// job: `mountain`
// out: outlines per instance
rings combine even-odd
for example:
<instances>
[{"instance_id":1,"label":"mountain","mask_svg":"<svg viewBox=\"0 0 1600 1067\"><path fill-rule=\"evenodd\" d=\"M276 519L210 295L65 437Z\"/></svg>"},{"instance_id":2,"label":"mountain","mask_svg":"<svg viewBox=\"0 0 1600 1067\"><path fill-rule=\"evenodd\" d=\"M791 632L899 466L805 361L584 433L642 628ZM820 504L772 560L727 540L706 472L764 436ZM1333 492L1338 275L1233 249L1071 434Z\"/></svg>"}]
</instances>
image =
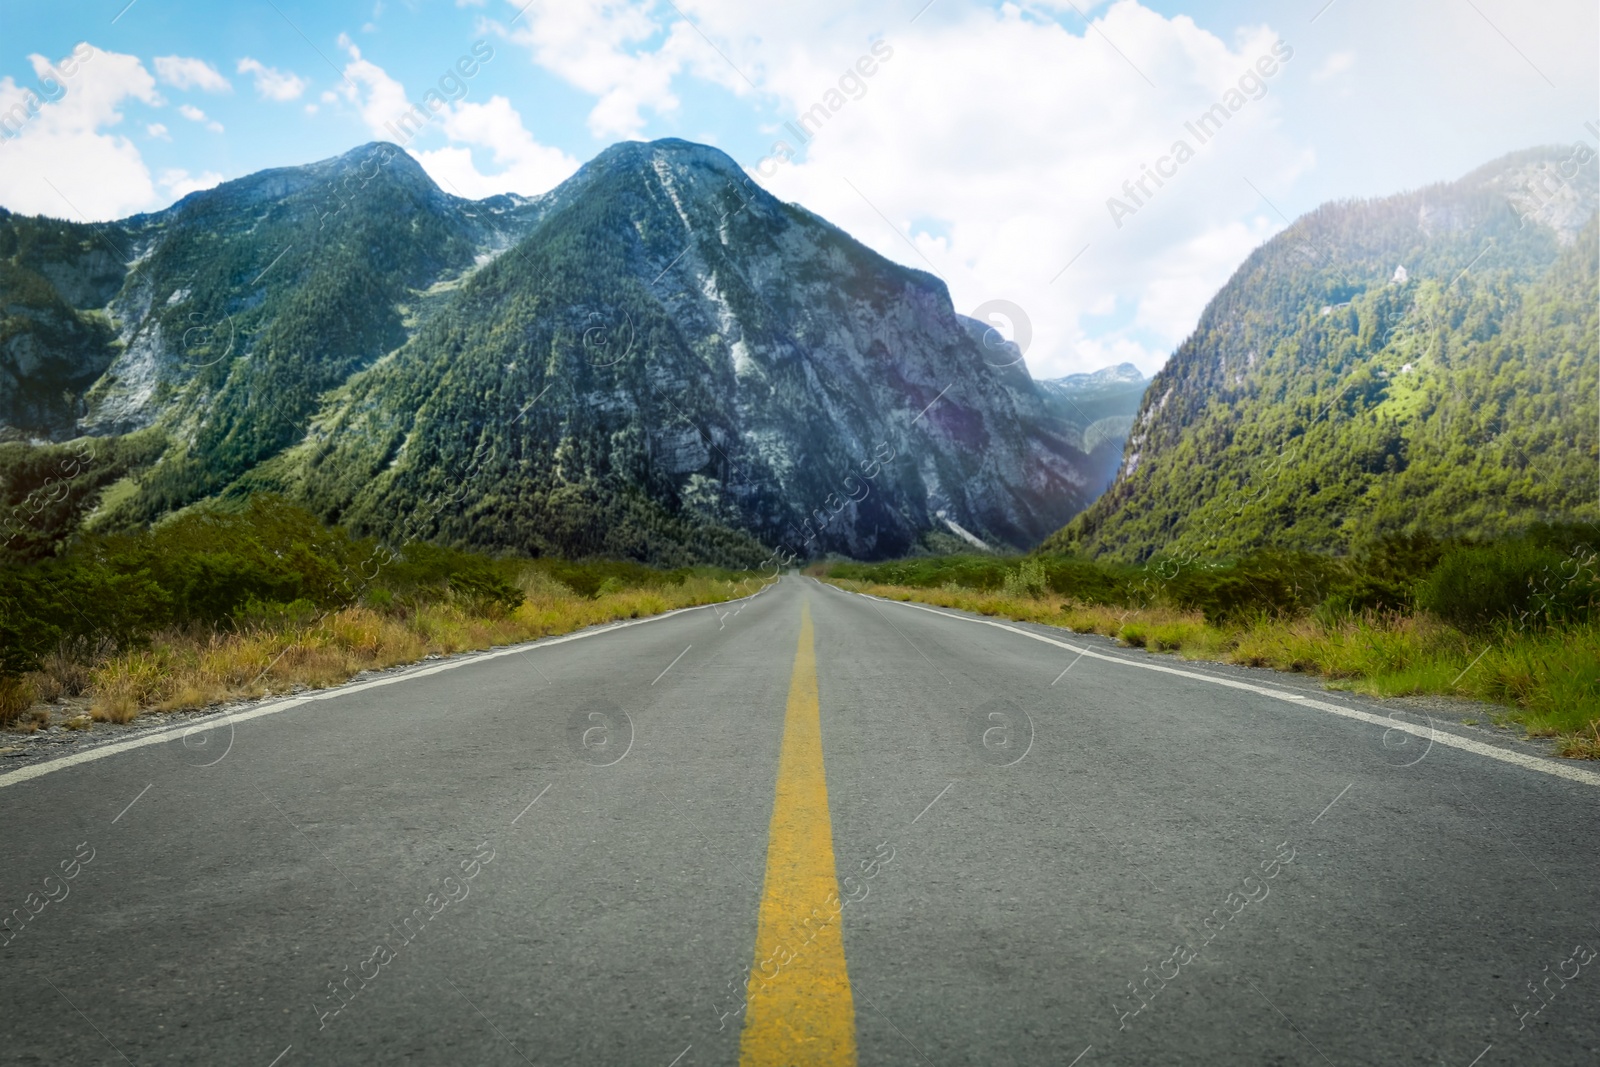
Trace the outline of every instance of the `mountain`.
<instances>
[{"instance_id":1,"label":"mountain","mask_svg":"<svg viewBox=\"0 0 1600 1067\"><path fill-rule=\"evenodd\" d=\"M20 220L0 208L0 427L50 431L69 426L81 411L80 396L105 371L115 357L114 332L109 317L101 310L118 291L124 271L118 259L96 242L90 228L44 219Z\"/></svg>"},{"instance_id":2,"label":"mountain","mask_svg":"<svg viewBox=\"0 0 1600 1067\"><path fill-rule=\"evenodd\" d=\"M443 193L405 152L380 142L311 166L269 170L188 196L165 211L96 226L0 213L0 436L15 440L132 439L141 447L111 452L142 457L105 490L90 521L107 529L155 520L201 500L272 489L362 533L544 554L621 556L660 562L755 562L780 543L803 556L832 551L870 558L971 543L1026 548L1089 504L1098 488L1097 432L1059 414L1058 389L986 359L985 326L956 314L941 280L885 260L818 216L765 194L724 153L681 140L616 144L544 196L468 201Z\"/></svg>"},{"instance_id":3,"label":"mountain","mask_svg":"<svg viewBox=\"0 0 1600 1067\"><path fill-rule=\"evenodd\" d=\"M1535 522L1598 522L1597 386L1600 382L1600 291L1597 287L1597 163L1593 152L1582 147L1516 152L1452 182L1385 199L1331 203L1307 214L1253 253L1206 308L1196 329L1148 385L1112 488L1044 546L1137 560L1162 552L1225 558L1260 546L1338 552L1393 533L1476 538L1513 531Z\"/></svg>"},{"instance_id":4,"label":"mountain","mask_svg":"<svg viewBox=\"0 0 1600 1067\"><path fill-rule=\"evenodd\" d=\"M1091 373L1041 380L1038 384L1044 396L1047 410L1054 419L1053 428L1077 444L1088 457L1090 477L1089 488L1096 498L1113 483L1130 432L1148 381L1133 364L1125 363Z\"/></svg>"}]
</instances>

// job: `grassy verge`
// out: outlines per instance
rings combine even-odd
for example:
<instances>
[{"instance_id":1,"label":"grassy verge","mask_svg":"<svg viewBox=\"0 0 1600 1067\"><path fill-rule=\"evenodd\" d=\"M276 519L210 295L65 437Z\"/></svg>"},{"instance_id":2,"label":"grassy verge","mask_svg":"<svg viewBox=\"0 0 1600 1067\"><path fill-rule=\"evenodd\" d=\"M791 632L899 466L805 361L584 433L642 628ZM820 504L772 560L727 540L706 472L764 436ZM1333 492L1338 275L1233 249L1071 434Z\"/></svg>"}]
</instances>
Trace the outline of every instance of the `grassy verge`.
<instances>
[{"instance_id":1,"label":"grassy verge","mask_svg":"<svg viewBox=\"0 0 1600 1067\"><path fill-rule=\"evenodd\" d=\"M523 598L516 606L468 601L393 600L380 607L364 603L324 613L259 619L233 629L172 629L154 633L146 644L91 663L56 653L35 670L22 676L9 700L25 707L14 726L29 731L50 723L52 706L86 710L63 721L70 728L84 728L94 721L127 723L143 712L194 709L225 701L339 684L362 671L415 662L426 657L482 649L561 634L610 621L649 616L678 608L725 601L752 591L712 577L687 575L680 583L601 590L587 597L530 565L515 578Z\"/></svg>"},{"instance_id":2,"label":"grassy verge","mask_svg":"<svg viewBox=\"0 0 1600 1067\"><path fill-rule=\"evenodd\" d=\"M913 601L1110 636L1126 645L1202 659L1313 674L1330 679L1330 686L1376 696L1435 694L1488 701L1507 708L1503 719L1522 725L1530 736L1557 737L1561 756L1600 760L1600 626L1592 622L1532 632L1506 627L1495 633L1469 635L1424 613L1366 612L1326 621L1307 616L1293 619L1261 616L1247 623L1208 623L1202 611L1168 607L1126 607L1088 604L1051 593L988 591L957 586L919 587L864 582L818 575L845 588L902 601Z\"/></svg>"},{"instance_id":3,"label":"grassy verge","mask_svg":"<svg viewBox=\"0 0 1600 1067\"><path fill-rule=\"evenodd\" d=\"M385 668L434 656L519 642L611 621L730 599L759 587L750 573L705 566L660 570L636 562L515 557L414 540L391 547L322 522L309 511L268 493L242 500L211 501L151 526L114 533L74 532L55 540L23 537L32 528L18 525L0 547L0 724L28 731L58 724L81 730L96 721L125 723L145 711L175 711L302 688L332 686L364 670Z\"/></svg>"}]
</instances>

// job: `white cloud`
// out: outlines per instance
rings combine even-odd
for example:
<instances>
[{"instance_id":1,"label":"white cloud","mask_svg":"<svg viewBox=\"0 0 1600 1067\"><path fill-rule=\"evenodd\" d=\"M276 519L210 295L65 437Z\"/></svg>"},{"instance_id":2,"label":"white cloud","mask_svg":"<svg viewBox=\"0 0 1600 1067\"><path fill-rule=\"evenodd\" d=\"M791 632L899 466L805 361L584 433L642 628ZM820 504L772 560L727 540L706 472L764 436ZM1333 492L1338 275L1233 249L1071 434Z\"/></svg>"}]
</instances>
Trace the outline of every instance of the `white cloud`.
<instances>
[{"instance_id":1,"label":"white cloud","mask_svg":"<svg viewBox=\"0 0 1600 1067\"><path fill-rule=\"evenodd\" d=\"M154 79L136 56L91 50L87 58L76 61L67 92L55 101L43 103L17 136L0 143L0 203L14 211L78 220L100 220L119 217L149 206L156 195L150 175L135 145L128 138L104 131L124 120L122 109L130 99L153 105L159 101ZM28 93L7 77L0 79L0 114L27 102ZM29 61L42 79L52 66L42 55L31 55ZM66 59L54 65L64 72Z\"/></svg>"},{"instance_id":2,"label":"white cloud","mask_svg":"<svg viewBox=\"0 0 1600 1067\"><path fill-rule=\"evenodd\" d=\"M1026 362L1037 376L1049 377L1129 360L1149 374L1193 328L1206 302L1249 251L1275 228L1277 220L1247 226L1238 220L1258 203L1241 176L1262 185L1283 183L1307 163L1302 152L1277 126L1288 62L1203 145L1184 126L1219 101L1272 45L1277 35L1262 26L1223 42L1185 18L1169 20L1128 0L1121 0L1096 20L1100 33L1029 16L1017 9L960 9L884 42L894 50L869 79L859 100L833 94L841 104L810 141L801 160L756 178L785 200L799 200L890 258L943 276L963 314L989 299L1009 299L1025 309L1034 331ZM782 96L787 116L826 102L864 45L775 56L763 85ZM1182 138L1195 154L1158 188L1148 178L1142 206L1118 228L1106 202L1167 156ZM1109 306L1118 313L1100 322L1095 309Z\"/></svg>"},{"instance_id":3,"label":"white cloud","mask_svg":"<svg viewBox=\"0 0 1600 1067\"><path fill-rule=\"evenodd\" d=\"M171 137L168 129L163 123L151 123L146 126L146 133L151 137L157 139L170 141Z\"/></svg>"},{"instance_id":4,"label":"white cloud","mask_svg":"<svg viewBox=\"0 0 1600 1067\"><path fill-rule=\"evenodd\" d=\"M345 38L341 42L352 59L344 68L345 77L358 88L343 86L343 96L357 108L372 137L404 145L431 176L447 190L463 197L478 198L505 192L532 194L546 191L576 171L579 162L560 150L538 143L524 125L521 116L504 96L493 96L485 104L458 101L433 110L426 104L413 105L402 84L379 66L363 58L358 47ZM430 134L440 135L449 143L441 148L420 151L413 142ZM474 163L472 147L488 154L498 169L492 173L481 172Z\"/></svg>"},{"instance_id":5,"label":"white cloud","mask_svg":"<svg viewBox=\"0 0 1600 1067\"><path fill-rule=\"evenodd\" d=\"M173 55L154 58L154 63L158 77L161 82L182 90L194 88L213 93L231 91L232 85L215 68L201 59Z\"/></svg>"},{"instance_id":6,"label":"white cloud","mask_svg":"<svg viewBox=\"0 0 1600 1067\"><path fill-rule=\"evenodd\" d=\"M405 137L394 128L411 110L413 106L406 96L404 86L381 67L363 58L359 49L346 35L341 35L339 41L352 60L344 67L345 83L339 89L347 101L355 105L372 136L379 139L400 142Z\"/></svg>"},{"instance_id":7,"label":"white cloud","mask_svg":"<svg viewBox=\"0 0 1600 1067\"><path fill-rule=\"evenodd\" d=\"M753 80L763 97L780 101L772 128L823 103L826 122L795 161L758 180L782 199L802 202L889 258L943 276L961 313L991 299L1009 299L1027 310L1034 335L1027 362L1037 375L1052 376L1129 360L1151 373L1193 327L1201 309L1250 249L1278 225L1251 215L1260 203L1241 178L1279 187L1310 164L1308 154L1279 128L1289 62L1210 139L1135 215L1116 228L1105 202L1189 136L1183 125L1220 100L1273 44L1278 34L1258 25L1218 38L1187 17L1167 18L1130 0L1105 5L1050 0L1060 20L1035 7L935 6L913 24L846 0L811 0L804 6L751 5L740 0L677 0L675 8L642 0L537 0L503 35L526 47L535 62L596 99L587 122L595 136L639 136L652 120L676 112L684 76L748 98ZM848 74L876 38L893 52L868 78ZM1076 10L1091 12L1095 28L1086 27Z\"/></svg>"},{"instance_id":8,"label":"white cloud","mask_svg":"<svg viewBox=\"0 0 1600 1067\"><path fill-rule=\"evenodd\" d=\"M733 0L558 0L505 0L501 21L483 25L524 48L535 64L591 97L588 128L596 137L682 135L748 145L748 139L700 114L749 106L758 129L773 129L827 97L872 38L884 38L896 55L865 83L866 95L837 109L798 160L764 180L774 191L822 213L894 260L942 274L963 312L992 297L1026 306L1035 330L1027 362L1043 375L1087 369L1113 353L1153 371L1193 328L1201 309L1254 245L1293 217L1331 198L1384 195L1459 176L1508 150L1583 137L1596 74L1597 7L1592 0L1484 1L1479 9L1444 0L1382 5L1362 17L1359 5L1336 4L1312 25L1262 1L1167 18L1133 0L1006 0L980 5L940 3L894 13L853 0L815 0L782 6ZM1161 161L1200 113L1219 101L1281 32L1297 53L1269 82L1265 98L1247 101L1119 230L1109 217L1105 199ZM716 101L719 88L741 100Z\"/></svg>"},{"instance_id":9,"label":"white cloud","mask_svg":"<svg viewBox=\"0 0 1600 1067\"><path fill-rule=\"evenodd\" d=\"M453 145L442 149L413 153L431 176L456 195L477 199L508 191L532 195L549 190L574 173L580 163L561 150L538 143L524 125L521 117L506 98L496 95L485 104L457 103L445 114L442 131ZM499 169L493 174L484 174L475 167L470 150L459 145L471 145L490 153L493 162Z\"/></svg>"},{"instance_id":10,"label":"white cloud","mask_svg":"<svg viewBox=\"0 0 1600 1067\"><path fill-rule=\"evenodd\" d=\"M205 171L198 175L191 175L181 167L162 170L158 180L161 186L166 189L173 200L178 200L191 193L211 188L221 183L223 179L222 174L212 171Z\"/></svg>"},{"instance_id":11,"label":"white cloud","mask_svg":"<svg viewBox=\"0 0 1600 1067\"><path fill-rule=\"evenodd\" d=\"M589 117L589 129L597 137L633 137L644 127L646 107L659 116L676 112L681 101L672 91L673 78L686 70L737 92L748 91L749 84L713 52L690 24L677 18L664 28L653 20L650 3L633 3L628 0L532 0L523 18L506 31L511 40L529 49L534 61L576 87L599 98ZM661 42L648 48L642 46L659 36Z\"/></svg>"},{"instance_id":12,"label":"white cloud","mask_svg":"<svg viewBox=\"0 0 1600 1067\"><path fill-rule=\"evenodd\" d=\"M219 133L223 132L223 127L220 123L210 119L204 111L189 104L185 103L179 105L177 111L186 119L202 124L212 132Z\"/></svg>"},{"instance_id":13,"label":"white cloud","mask_svg":"<svg viewBox=\"0 0 1600 1067\"><path fill-rule=\"evenodd\" d=\"M309 81L292 73L267 66L250 57L239 59L235 71L240 74L253 74L255 91L263 98L279 102L286 102L299 98L309 85Z\"/></svg>"},{"instance_id":14,"label":"white cloud","mask_svg":"<svg viewBox=\"0 0 1600 1067\"><path fill-rule=\"evenodd\" d=\"M1313 81L1322 82L1352 68L1355 61L1355 54L1349 50L1331 53L1312 76Z\"/></svg>"}]
</instances>

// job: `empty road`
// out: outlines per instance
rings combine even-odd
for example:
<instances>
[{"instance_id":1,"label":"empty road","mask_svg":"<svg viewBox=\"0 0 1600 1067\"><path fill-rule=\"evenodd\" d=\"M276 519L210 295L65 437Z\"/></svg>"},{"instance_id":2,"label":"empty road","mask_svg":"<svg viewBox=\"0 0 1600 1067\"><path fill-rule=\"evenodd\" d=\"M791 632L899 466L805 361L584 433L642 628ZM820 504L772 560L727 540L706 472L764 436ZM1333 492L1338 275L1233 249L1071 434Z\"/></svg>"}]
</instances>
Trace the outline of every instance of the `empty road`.
<instances>
[{"instance_id":1,"label":"empty road","mask_svg":"<svg viewBox=\"0 0 1600 1067\"><path fill-rule=\"evenodd\" d=\"M749 1064L1397 1064L1457 1067L1600 1063L1600 770L1463 739L1469 733L1289 676L1174 660L1055 630L870 599L791 575L751 599L409 670L144 739L0 774L1 1062L9 1064L623 1064L656 1067Z\"/></svg>"}]
</instances>

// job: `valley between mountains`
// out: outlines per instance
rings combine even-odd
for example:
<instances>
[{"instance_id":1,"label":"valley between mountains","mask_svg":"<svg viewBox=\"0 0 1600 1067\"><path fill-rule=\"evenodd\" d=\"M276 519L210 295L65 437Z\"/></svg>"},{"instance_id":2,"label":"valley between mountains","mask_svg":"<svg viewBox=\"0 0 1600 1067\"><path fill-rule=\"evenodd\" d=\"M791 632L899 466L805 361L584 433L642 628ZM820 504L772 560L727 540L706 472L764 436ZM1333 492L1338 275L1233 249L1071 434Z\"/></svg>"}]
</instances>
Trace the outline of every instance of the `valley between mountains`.
<instances>
[{"instance_id":1,"label":"valley between mountains","mask_svg":"<svg viewBox=\"0 0 1600 1067\"><path fill-rule=\"evenodd\" d=\"M939 277L888 261L801 205L776 201L717 149L670 140L614 145L546 195L458 199L387 143L227 182L160 211L98 226L0 213L1 749L0 889L21 904L0 925L12 1022L0 1059L128 1062L997 1063L1593 1063L1595 796L1600 740L1597 400L1596 166L1552 147L1505 156L1452 183L1312 211L1252 252L1154 379L1130 365L1039 381L995 324L960 314Z\"/></svg>"}]
</instances>

